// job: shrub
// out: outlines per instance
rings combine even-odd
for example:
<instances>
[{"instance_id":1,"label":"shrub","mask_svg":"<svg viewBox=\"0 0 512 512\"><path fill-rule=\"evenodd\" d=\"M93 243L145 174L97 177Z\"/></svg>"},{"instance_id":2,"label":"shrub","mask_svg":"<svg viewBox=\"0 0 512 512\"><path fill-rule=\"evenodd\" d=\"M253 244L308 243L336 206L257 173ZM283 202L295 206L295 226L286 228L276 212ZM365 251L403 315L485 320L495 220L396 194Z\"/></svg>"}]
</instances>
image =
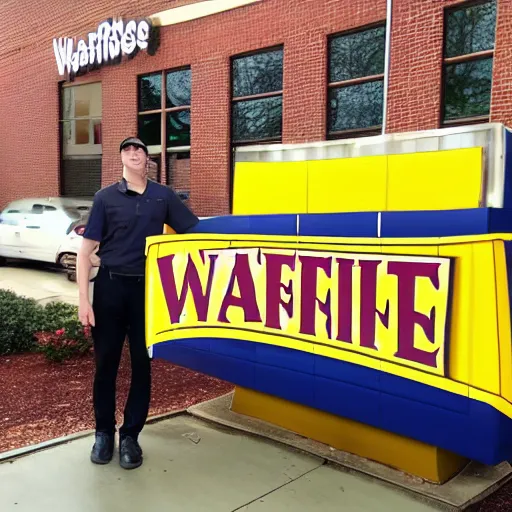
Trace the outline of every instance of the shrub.
<instances>
[{"instance_id":1,"label":"shrub","mask_svg":"<svg viewBox=\"0 0 512 512\"><path fill-rule=\"evenodd\" d=\"M21 297L10 291L0 290L0 355L12 354L36 350L41 352L51 361L60 362L75 356L89 353L92 346L91 334L89 329L84 329L78 318L78 307L60 302L50 303L43 307L32 299Z\"/></svg>"},{"instance_id":2,"label":"shrub","mask_svg":"<svg viewBox=\"0 0 512 512\"><path fill-rule=\"evenodd\" d=\"M43 321L40 329L35 334L37 340L38 350L43 353L48 360L55 362L60 362L78 356L84 355L89 353L92 347L92 341L89 327L84 329L78 318L78 308L72 305L60 302L48 303L44 308Z\"/></svg>"},{"instance_id":3,"label":"shrub","mask_svg":"<svg viewBox=\"0 0 512 512\"><path fill-rule=\"evenodd\" d=\"M38 342L38 350L43 353L48 360L59 363L77 356L82 356L90 353L92 346L92 342L89 328L85 328L81 327L74 330L68 331L64 328L58 330L54 332L39 332L35 334Z\"/></svg>"},{"instance_id":4,"label":"shrub","mask_svg":"<svg viewBox=\"0 0 512 512\"><path fill-rule=\"evenodd\" d=\"M35 300L18 296L13 292L6 290L0 290L0 355L29 351L34 349L34 333L39 330L43 322L44 310Z\"/></svg>"}]
</instances>

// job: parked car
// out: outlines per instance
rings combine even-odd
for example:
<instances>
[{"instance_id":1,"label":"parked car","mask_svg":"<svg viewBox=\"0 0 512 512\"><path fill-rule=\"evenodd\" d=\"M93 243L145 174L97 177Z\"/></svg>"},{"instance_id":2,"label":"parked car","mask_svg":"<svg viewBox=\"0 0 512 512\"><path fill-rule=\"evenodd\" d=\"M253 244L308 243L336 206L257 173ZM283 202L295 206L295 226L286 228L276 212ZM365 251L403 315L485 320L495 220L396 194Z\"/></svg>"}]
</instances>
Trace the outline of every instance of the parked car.
<instances>
[{"instance_id":1,"label":"parked car","mask_svg":"<svg viewBox=\"0 0 512 512\"><path fill-rule=\"evenodd\" d=\"M92 206L92 200L53 197L45 198L27 198L11 202L0 214L0 262L4 262L8 258L40 261L59 265L66 269L68 277L72 281L76 280L76 258L88 215Z\"/></svg>"}]
</instances>

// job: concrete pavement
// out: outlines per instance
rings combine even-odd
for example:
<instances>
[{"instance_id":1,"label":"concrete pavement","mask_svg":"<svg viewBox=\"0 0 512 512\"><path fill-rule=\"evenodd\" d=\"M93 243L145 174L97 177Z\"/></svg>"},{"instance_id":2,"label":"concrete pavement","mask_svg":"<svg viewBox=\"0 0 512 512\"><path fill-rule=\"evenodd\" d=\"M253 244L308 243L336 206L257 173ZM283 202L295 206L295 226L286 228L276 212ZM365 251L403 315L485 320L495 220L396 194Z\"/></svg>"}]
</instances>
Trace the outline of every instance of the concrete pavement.
<instances>
[{"instance_id":1,"label":"concrete pavement","mask_svg":"<svg viewBox=\"0 0 512 512\"><path fill-rule=\"evenodd\" d=\"M367 477L342 471L325 463L324 459L298 451L283 445L211 424L185 414L146 426L140 439L145 455L143 467L129 472L120 468L117 455L108 466L94 466L88 459L92 440L90 436L0 464L0 511L5 512L93 512L187 511L196 512L272 511L373 512L425 512L437 509L417 501L412 497Z\"/></svg>"},{"instance_id":2,"label":"concrete pavement","mask_svg":"<svg viewBox=\"0 0 512 512\"><path fill-rule=\"evenodd\" d=\"M66 274L61 269L43 265L35 262L27 262L11 262L6 266L0 267L0 289L7 289L13 291L19 295L35 299L42 304L54 301L63 301L74 305L78 305L78 289L76 283L68 281Z\"/></svg>"}]
</instances>

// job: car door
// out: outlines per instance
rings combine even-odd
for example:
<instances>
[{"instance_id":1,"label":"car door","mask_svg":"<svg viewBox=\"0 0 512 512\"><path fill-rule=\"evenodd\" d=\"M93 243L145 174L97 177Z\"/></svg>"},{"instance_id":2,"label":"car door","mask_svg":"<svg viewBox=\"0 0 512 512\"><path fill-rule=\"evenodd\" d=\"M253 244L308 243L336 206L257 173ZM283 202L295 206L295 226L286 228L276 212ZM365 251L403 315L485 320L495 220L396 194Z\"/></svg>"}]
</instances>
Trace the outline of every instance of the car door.
<instances>
[{"instance_id":1,"label":"car door","mask_svg":"<svg viewBox=\"0 0 512 512\"><path fill-rule=\"evenodd\" d=\"M13 204L7 206L0 215L0 256L7 258L19 258L21 255L21 226L23 223L24 214L19 205Z\"/></svg>"},{"instance_id":2,"label":"car door","mask_svg":"<svg viewBox=\"0 0 512 512\"><path fill-rule=\"evenodd\" d=\"M24 218L24 223L22 227L21 234L22 242L21 247L22 257L28 259L47 262L54 263L58 249L69 225L69 219L64 212L55 205L35 203L28 214Z\"/></svg>"}]
</instances>

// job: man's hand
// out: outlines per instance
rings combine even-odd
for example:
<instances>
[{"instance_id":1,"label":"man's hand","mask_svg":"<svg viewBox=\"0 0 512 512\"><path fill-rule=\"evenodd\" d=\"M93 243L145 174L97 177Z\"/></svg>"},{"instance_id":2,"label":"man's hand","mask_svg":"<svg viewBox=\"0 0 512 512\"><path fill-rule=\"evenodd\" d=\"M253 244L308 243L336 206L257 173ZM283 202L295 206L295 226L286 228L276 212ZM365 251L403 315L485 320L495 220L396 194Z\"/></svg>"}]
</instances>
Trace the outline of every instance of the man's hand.
<instances>
[{"instance_id":1,"label":"man's hand","mask_svg":"<svg viewBox=\"0 0 512 512\"><path fill-rule=\"evenodd\" d=\"M92 306L88 300L79 300L79 308L78 313L81 324L85 327L91 326L95 327L95 318Z\"/></svg>"}]
</instances>

